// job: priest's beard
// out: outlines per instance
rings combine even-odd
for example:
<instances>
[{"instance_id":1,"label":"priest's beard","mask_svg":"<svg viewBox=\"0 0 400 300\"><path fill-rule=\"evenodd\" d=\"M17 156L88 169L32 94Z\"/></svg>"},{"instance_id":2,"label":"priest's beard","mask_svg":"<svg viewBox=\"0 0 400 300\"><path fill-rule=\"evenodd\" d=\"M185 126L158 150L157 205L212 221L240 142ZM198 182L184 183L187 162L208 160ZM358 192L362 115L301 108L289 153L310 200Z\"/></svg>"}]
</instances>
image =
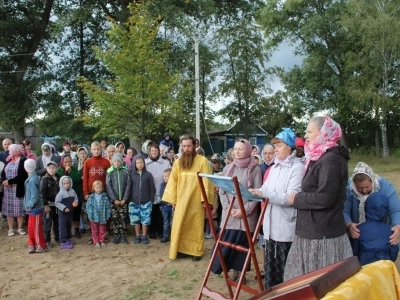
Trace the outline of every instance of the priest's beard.
<instances>
[{"instance_id":1,"label":"priest's beard","mask_svg":"<svg viewBox=\"0 0 400 300\"><path fill-rule=\"evenodd\" d=\"M194 150L191 152L187 152L187 151L182 153L182 155L179 160L180 161L180 165L182 169L190 169L193 164L195 155L196 155L196 151Z\"/></svg>"}]
</instances>

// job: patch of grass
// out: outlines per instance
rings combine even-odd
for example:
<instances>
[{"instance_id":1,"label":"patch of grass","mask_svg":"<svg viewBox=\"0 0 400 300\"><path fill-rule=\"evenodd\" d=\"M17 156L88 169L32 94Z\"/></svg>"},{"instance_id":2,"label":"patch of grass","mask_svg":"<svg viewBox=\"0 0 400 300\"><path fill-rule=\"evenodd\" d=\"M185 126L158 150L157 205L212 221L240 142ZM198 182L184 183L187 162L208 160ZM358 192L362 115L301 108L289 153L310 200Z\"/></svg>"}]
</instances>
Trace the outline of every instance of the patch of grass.
<instances>
[{"instance_id":1,"label":"patch of grass","mask_svg":"<svg viewBox=\"0 0 400 300\"><path fill-rule=\"evenodd\" d=\"M193 283L198 282L198 279L193 278L191 281L191 282L195 282Z\"/></svg>"},{"instance_id":2,"label":"patch of grass","mask_svg":"<svg viewBox=\"0 0 400 300\"><path fill-rule=\"evenodd\" d=\"M181 288L186 291L194 289L191 287L193 286L188 285L185 285Z\"/></svg>"},{"instance_id":3,"label":"patch of grass","mask_svg":"<svg viewBox=\"0 0 400 300\"><path fill-rule=\"evenodd\" d=\"M175 298L180 298L183 296L179 293L176 292L171 295Z\"/></svg>"},{"instance_id":4,"label":"patch of grass","mask_svg":"<svg viewBox=\"0 0 400 300\"><path fill-rule=\"evenodd\" d=\"M373 169L375 173L382 173L389 172L400 171L400 158L396 157L384 158L380 157L376 157L372 155L362 155L355 153L350 153L349 170L349 175L350 177L357 163L361 161L367 164Z\"/></svg>"},{"instance_id":5,"label":"patch of grass","mask_svg":"<svg viewBox=\"0 0 400 300\"><path fill-rule=\"evenodd\" d=\"M178 277L179 275L178 270L176 269L172 269L168 271L167 275L170 276Z\"/></svg>"},{"instance_id":6,"label":"patch of grass","mask_svg":"<svg viewBox=\"0 0 400 300\"><path fill-rule=\"evenodd\" d=\"M151 284L142 284L140 285L132 286L128 288L128 291L129 295L126 295L121 299L126 300L134 300L149 299L153 289L158 287L156 287Z\"/></svg>"}]
</instances>

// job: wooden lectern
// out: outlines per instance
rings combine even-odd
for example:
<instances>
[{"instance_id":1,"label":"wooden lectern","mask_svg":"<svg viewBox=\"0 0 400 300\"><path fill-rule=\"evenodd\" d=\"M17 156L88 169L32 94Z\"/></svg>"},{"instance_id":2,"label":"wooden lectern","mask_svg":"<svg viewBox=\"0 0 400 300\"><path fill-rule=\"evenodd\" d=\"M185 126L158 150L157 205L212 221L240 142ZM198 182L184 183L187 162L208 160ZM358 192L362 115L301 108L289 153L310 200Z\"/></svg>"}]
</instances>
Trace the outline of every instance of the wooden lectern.
<instances>
[{"instance_id":1,"label":"wooden lectern","mask_svg":"<svg viewBox=\"0 0 400 300\"><path fill-rule=\"evenodd\" d=\"M262 198L254 196L238 181L237 177L227 177L198 173L198 179L205 209L215 242L215 247L207 270L201 286L200 292L197 299L201 299L203 294L213 299L238 299L239 293L243 290L253 295L257 295L264 290L263 284L254 247L256 242L257 234L252 237L249 227L243 202L243 199L262 202ZM229 216L235 202L237 200L243 216L243 220L245 231L249 246L248 248L223 241L221 238L224 234L227 223L227 218L221 225L219 236L217 234L213 221L211 210L208 203L206 193L203 182L203 178L208 178L205 180L211 180L217 187L234 196L229 205L227 215ZM222 246L231 248L243 252L247 253L245 263L240 275L239 281L235 282L229 279L227 268L222 255L221 248ZM212 267L212 266L218 254L222 267L224 276L230 297L226 298L221 292L213 291L206 286ZM255 289L244 284L244 279L247 271L247 267L250 263L250 260L253 264L257 279L258 289ZM263 216L267 206L266 204L262 210L261 215L256 226L255 233L259 232L263 220ZM237 288L233 294L232 286Z\"/></svg>"},{"instance_id":2,"label":"wooden lectern","mask_svg":"<svg viewBox=\"0 0 400 300\"><path fill-rule=\"evenodd\" d=\"M335 288L340 284L358 272L362 268L357 257L354 256L349 258L315 271L293 279L273 287L249 299L252 300L270 299L279 300L310 300L321 299L327 293Z\"/></svg>"}]
</instances>

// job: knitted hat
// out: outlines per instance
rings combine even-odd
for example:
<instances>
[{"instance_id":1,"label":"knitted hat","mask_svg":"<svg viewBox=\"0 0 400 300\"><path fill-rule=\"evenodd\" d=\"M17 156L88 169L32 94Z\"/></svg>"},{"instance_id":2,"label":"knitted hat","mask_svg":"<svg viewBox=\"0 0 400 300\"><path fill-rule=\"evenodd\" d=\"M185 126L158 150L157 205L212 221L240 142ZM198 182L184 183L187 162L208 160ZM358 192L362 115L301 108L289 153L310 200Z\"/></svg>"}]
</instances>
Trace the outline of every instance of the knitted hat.
<instances>
[{"instance_id":1,"label":"knitted hat","mask_svg":"<svg viewBox=\"0 0 400 300\"><path fill-rule=\"evenodd\" d=\"M35 160L31 159L27 159L24 163L24 167L26 171L26 172L31 173L35 172L36 167L36 163Z\"/></svg>"},{"instance_id":2,"label":"knitted hat","mask_svg":"<svg viewBox=\"0 0 400 300\"><path fill-rule=\"evenodd\" d=\"M112 157L112 161L114 162L116 160L120 161L122 164L123 160L122 154L117 152L118 153L115 153Z\"/></svg>"}]
</instances>

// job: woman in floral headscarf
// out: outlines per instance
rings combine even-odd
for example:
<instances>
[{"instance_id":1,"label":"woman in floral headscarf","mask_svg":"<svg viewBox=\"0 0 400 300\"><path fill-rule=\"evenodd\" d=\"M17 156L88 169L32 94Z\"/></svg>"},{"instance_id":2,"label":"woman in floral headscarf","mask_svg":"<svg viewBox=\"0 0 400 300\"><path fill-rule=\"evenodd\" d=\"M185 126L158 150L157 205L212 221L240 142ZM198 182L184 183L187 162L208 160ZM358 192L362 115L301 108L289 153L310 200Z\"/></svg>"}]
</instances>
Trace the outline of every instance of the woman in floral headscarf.
<instances>
[{"instance_id":1,"label":"woman in floral headscarf","mask_svg":"<svg viewBox=\"0 0 400 300\"><path fill-rule=\"evenodd\" d=\"M342 135L340 125L330 118L326 117L313 117L308 124L305 136L306 141L305 146L306 161L304 178L302 182L301 192L289 195L289 201L297 211L296 234L287 258L284 277L285 281L308 273L352 256L352 250L346 231L343 213L343 205L346 200L346 189L348 178L348 168L349 152L345 146L336 146Z\"/></svg>"},{"instance_id":2,"label":"woman in floral headscarf","mask_svg":"<svg viewBox=\"0 0 400 300\"><path fill-rule=\"evenodd\" d=\"M18 144L12 144L9 148L9 155L7 158L8 163L1 174L2 180L2 184L4 188L3 204L2 213L7 216L7 220L9 228L8 236L14 236L15 233L13 227L15 217L17 217L18 229L18 233L22 235L26 234L25 230L22 229L25 215L25 211L23 207L23 199L25 194L24 187L24 183L28 176L28 175L24 168L25 155L25 151L22 145Z\"/></svg>"},{"instance_id":3,"label":"woman in floral headscarf","mask_svg":"<svg viewBox=\"0 0 400 300\"><path fill-rule=\"evenodd\" d=\"M228 167L224 169L223 175L231 177L236 176L240 182L248 188L252 188L256 189L260 188L262 184L261 169L256 163L254 158L251 154L252 148L248 140L242 139L238 139L234 146L234 157L233 161ZM240 210L238 202L235 202L231 211L230 215L227 215L229 204L233 196L221 190L219 192L222 208L222 214L221 223L226 222L223 220L228 219L225 232L222 240L246 247L249 247L244 229L243 217ZM240 272L243 268L246 256L246 253L238 251L222 246L222 252L227 269L232 271L231 280L238 281ZM243 200L245 209L251 233L254 233L257 220L257 206L260 202ZM218 255L212 267L212 272L216 274L221 274L222 270L221 262L220 262Z\"/></svg>"}]
</instances>

